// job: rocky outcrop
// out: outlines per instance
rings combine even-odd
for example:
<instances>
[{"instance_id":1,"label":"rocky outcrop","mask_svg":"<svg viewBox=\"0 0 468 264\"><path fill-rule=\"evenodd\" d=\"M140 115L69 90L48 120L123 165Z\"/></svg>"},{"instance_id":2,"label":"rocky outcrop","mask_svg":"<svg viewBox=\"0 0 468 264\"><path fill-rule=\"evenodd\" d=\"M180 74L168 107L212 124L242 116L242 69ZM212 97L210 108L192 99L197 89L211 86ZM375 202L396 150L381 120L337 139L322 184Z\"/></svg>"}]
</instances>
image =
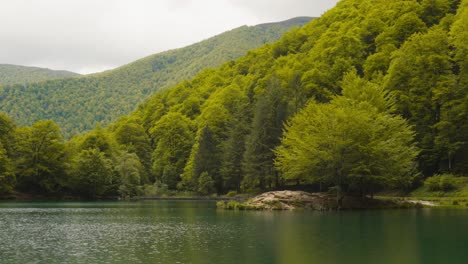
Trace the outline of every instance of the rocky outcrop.
<instances>
[{"instance_id":1,"label":"rocky outcrop","mask_svg":"<svg viewBox=\"0 0 468 264\"><path fill-rule=\"evenodd\" d=\"M338 206L335 195L328 193L311 193L300 191L271 191L256 196L244 202L230 201L221 201L217 203L218 207L226 209L253 210L284 210L307 209L323 211L331 210L360 209L396 208L402 208L415 207L418 205L412 203L387 200L381 200L351 196L345 196L342 200L341 206Z\"/></svg>"}]
</instances>

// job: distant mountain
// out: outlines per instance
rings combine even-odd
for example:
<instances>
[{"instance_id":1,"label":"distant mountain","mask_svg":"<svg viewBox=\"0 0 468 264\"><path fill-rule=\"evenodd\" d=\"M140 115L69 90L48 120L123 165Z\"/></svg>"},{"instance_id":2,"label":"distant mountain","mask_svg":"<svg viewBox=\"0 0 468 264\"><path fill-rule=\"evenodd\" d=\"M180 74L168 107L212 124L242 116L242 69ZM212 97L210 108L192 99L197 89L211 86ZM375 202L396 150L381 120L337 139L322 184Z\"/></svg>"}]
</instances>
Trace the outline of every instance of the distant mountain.
<instances>
[{"instance_id":1,"label":"distant mountain","mask_svg":"<svg viewBox=\"0 0 468 264\"><path fill-rule=\"evenodd\" d=\"M33 67L5 64L0 64L0 84L8 85L13 84L23 84L27 83L38 82L47 80L60 79L72 77L76 77L81 76L80 74L68 71L58 70L53 70L45 68Z\"/></svg>"},{"instance_id":2,"label":"distant mountain","mask_svg":"<svg viewBox=\"0 0 468 264\"><path fill-rule=\"evenodd\" d=\"M94 128L97 123L101 122L105 124L114 121L120 116L130 113L139 104L156 91L174 85L185 79L189 80L202 70L211 67L216 67L224 63L238 58L248 51L278 40L282 35L293 27L304 25L312 19L308 17L300 17L281 22L264 24L253 26L243 26L181 49L172 50L149 56L113 70L81 77L48 81L28 84L7 85L0 89L0 111L4 111L20 125L30 125L38 120L51 119L59 124L65 137L73 135Z\"/></svg>"}]
</instances>

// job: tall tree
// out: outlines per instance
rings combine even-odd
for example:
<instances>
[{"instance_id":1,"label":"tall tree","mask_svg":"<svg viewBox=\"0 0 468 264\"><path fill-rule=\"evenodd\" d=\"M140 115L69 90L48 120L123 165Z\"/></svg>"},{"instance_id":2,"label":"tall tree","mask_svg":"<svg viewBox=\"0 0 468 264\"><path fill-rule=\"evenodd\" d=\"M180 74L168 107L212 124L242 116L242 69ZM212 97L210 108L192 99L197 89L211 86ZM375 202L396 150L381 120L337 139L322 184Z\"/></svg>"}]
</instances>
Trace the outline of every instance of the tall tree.
<instances>
[{"instance_id":1,"label":"tall tree","mask_svg":"<svg viewBox=\"0 0 468 264\"><path fill-rule=\"evenodd\" d=\"M325 182L336 186L339 205L342 198L342 191L345 186L361 191L363 195L367 193L372 193L374 187L381 185L387 186L409 184L414 167L414 161L418 153L413 141L414 133L404 119L391 114L388 109L391 105L381 87L359 79L355 74L351 73L346 77L343 83L343 96L335 97L330 104L318 104L312 101L299 114L295 116L287 126L281 146L276 149L277 158L275 163L283 173L286 179L304 179L314 182Z\"/></svg>"},{"instance_id":2,"label":"tall tree","mask_svg":"<svg viewBox=\"0 0 468 264\"><path fill-rule=\"evenodd\" d=\"M13 153L14 137L14 133L15 125L7 116L0 112L0 194L4 194L12 192L15 186L16 182L12 158Z\"/></svg>"},{"instance_id":3,"label":"tall tree","mask_svg":"<svg viewBox=\"0 0 468 264\"><path fill-rule=\"evenodd\" d=\"M246 150L244 156L243 170L245 174L242 182L244 190L261 190L270 189L280 184L278 172L276 170L273 163L274 155L273 150L280 142L280 138L282 134L282 127L287 115L287 103L285 100L284 93L280 82L277 78L273 77L270 81L264 94L258 99L252 123L251 132L247 140Z\"/></svg>"},{"instance_id":4,"label":"tall tree","mask_svg":"<svg viewBox=\"0 0 468 264\"><path fill-rule=\"evenodd\" d=\"M0 141L0 195L2 194L6 194L12 192L16 182L15 175L13 169L13 164L11 160L8 156L6 149L4 148L2 143Z\"/></svg>"},{"instance_id":5,"label":"tall tree","mask_svg":"<svg viewBox=\"0 0 468 264\"><path fill-rule=\"evenodd\" d=\"M65 153L65 147L64 142L60 134L59 127L51 120L37 122L33 126L21 128L17 130L16 160L16 166L19 188L26 191L45 193L58 193L64 185L66 180L65 169L66 158Z\"/></svg>"},{"instance_id":6,"label":"tall tree","mask_svg":"<svg viewBox=\"0 0 468 264\"><path fill-rule=\"evenodd\" d=\"M129 197L136 196L142 193L139 188L141 184L141 177L144 173L144 168L139 159L137 155L133 153L124 152L117 160L116 170L120 177L120 181L119 192L121 196L125 197Z\"/></svg>"},{"instance_id":7,"label":"tall tree","mask_svg":"<svg viewBox=\"0 0 468 264\"><path fill-rule=\"evenodd\" d=\"M154 140L156 146L153 155L153 172L157 179L168 185L172 189L176 188L177 183L180 181L180 176L182 173L186 162L188 158L193 141L192 122L185 116L179 113L170 113L162 118L154 125L150 131Z\"/></svg>"},{"instance_id":8,"label":"tall tree","mask_svg":"<svg viewBox=\"0 0 468 264\"><path fill-rule=\"evenodd\" d=\"M73 180L72 188L75 192L78 195L89 198L96 198L105 194L112 184L115 173L110 159L106 157L105 153L95 148L91 149L85 149L81 151L74 162L72 170Z\"/></svg>"},{"instance_id":9,"label":"tall tree","mask_svg":"<svg viewBox=\"0 0 468 264\"><path fill-rule=\"evenodd\" d=\"M447 32L440 28L434 28L424 34L417 34L404 44L400 50L394 53L394 59L389 69L385 82L385 87L396 94L398 111L415 127L418 144L422 151L420 157L420 167L425 175L432 175L440 170L441 161L450 156L448 152L453 152L458 144L452 141L457 138L443 138L445 133L449 137L448 131L442 127L449 128L441 118L442 111L446 109L454 95L455 76L452 72L453 67L450 55L450 47ZM437 132L437 127L443 130Z\"/></svg>"},{"instance_id":10,"label":"tall tree","mask_svg":"<svg viewBox=\"0 0 468 264\"><path fill-rule=\"evenodd\" d=\"M214 181L216 190L219 192L221 192L223 188L223 184L222 179L219 172L220 162L218 147L218 143L214 136L212 131L209 126L202 127L202 129L198 138L198 147L196 151L195 156L193 160L193 172L192 176L194 180L198 182L198 179L202 173L207 173L208 177L212 177Z\"/></svg>"}]
</instances>

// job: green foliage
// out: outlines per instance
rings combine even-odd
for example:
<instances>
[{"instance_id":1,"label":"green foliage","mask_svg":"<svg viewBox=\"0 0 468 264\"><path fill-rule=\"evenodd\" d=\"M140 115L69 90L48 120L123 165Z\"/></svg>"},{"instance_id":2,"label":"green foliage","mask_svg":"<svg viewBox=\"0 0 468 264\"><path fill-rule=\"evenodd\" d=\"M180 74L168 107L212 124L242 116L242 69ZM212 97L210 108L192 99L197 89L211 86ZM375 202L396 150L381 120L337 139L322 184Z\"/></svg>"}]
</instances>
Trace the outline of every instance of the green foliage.
<instances>
[{"instance_id":1,"label":"green foliage","mask_svg":"<svg viewBox=\"0 0 468 264\"><path fill-rule=\"evenodd\" d=\"M94 128L97 123L108 124L121 116L129 113L155 91L175 85L181 81L191 79L202 70L208 67L215 67L244 55L247 51L277 40L291 27L300 26L308 22L312 18L295 18L287 21L253 26L243 26L184 48L172 50L149 56L119 68L101 73L75 78L52 80L37 83L8 85L0 89L0 111L4 111L21 125L30 125L38 120L51 119L59 124L66 138ZM22 78L16 78L11 74L2 75L2 70L0 66L0 84L8 76L18 81ZM29 80L34 80L34 71L23 74ZM195 108L197 101L188 100L185 107L192 103Z\"/></svg>"},{"instance_id":2,"label":"green foliage","mask_svg":"<svg viewBox=\"0 0 468 264\"><path fill-rule=\"evenodd\" d=\"M115 126L112 130L116 140L120 147L129 153L135 153L143 166L143 170L141 176L142 183L148 183L150 179L151 165L151 150L150 139L148 135L145 131L142 125L139 124L137 120L121 119Z\"/></svg>"},{"instance_id":3,"label":"green foliage","mask_svg":"<svg viewBox=\"0 0 468 264\"><path fill-rule=\"evenodd\" d=\"M197 190L200 192L205 193L208 191L212 191L215 183L211 175L219 175L219 171L220 161L219 152L217 147L218 143L214 136L213 131L207 126L201 129L197 144L198 147L195 153L193 160L193 165L192 180L196 180L198 184ZM219 176L216 179L216 184L217 190L221 191L222 187L222 182ZM202 180L201 178L201 174L206 174ZM213 186L206 186L210 184L213 184ZM208 184L208 177L210 182Z\"/></svg>"},{"instance_id":4,"label":"green foliage","mask_svg":"<svg viewBox=\"0 0 468 264\"><path fill-rule=\"evenodd\" d=\"M235 191L230 191L225 195L228 197L233 197L237 195L238 193Z\"/></svg>"},{"instance_id":5,"label":"green foliage","mask_svg":"<svg viewBox=\"0 0 468 264\"><path fill-rule=\"evenodd\" d=\"M160 182L157 182L151 185L149 184L144 185L143 188L143 195L151 197L152 195L153 197L160 196L169 196L172 194L167 185Z\"/></svg>"},{"instance_id":6,"label":"green foliage","mask_svg":"<svg viewBox=\"0 0 468 264\"><path fill-rule=\"evenodd\" d=\"M464 181L460 178L456 178L455 176L448 174L445 174L441 175L437 175L427 178L424 182L424 186L430 191L441 191L445 192L454 190L455 189L460 186L463 182Z\"/></svg>"},{"instance_id":7,"label":"green foliage","mask_svg":"<svg viewBox=\"0 0 468 264\"><path fill-rule=\"evenodd\" d=\"M215 188L215 182L212 178L208 173L209 172L202 172L198 178L198 180L197 191L202 195L208 195L214 193L216 189Z\"/></svg>"},{"instance_id":8,"label":"green foliage","mask_svg":"<svg viewBox=\"0 0 468 264\"><path fill-rule=\"evenodd\" d=\"M242 183L244 190L261 190L270 189L279 185L279 177L273 165L274 154L273 149L279 144L282 133L283 123L286 119L287 111L287 104L284 98L284 94L279 79L273 78L270 82L264 95L257 101L256 110L253 118L251 131L248 137L244 158L243 169L245 174Z\"/></svg>"},{"instance_id":9,"label":"green foliage","mask_svg":"<svg viewBox=\"0 0 468 264\"><path fill-rule=\"evenodd\" d=\"M16 183L16 179L14 169L14 164L12 159L13 154L14 134L15 125L7 116L0 112L0 194L7 194L13 191Z\"/></svg>"},{"instance_id":10,"label":"green foliage","mask_svg":"<svg viewBox=\"0 0 468 264\"><path fill-rule=\"evenodd\" d=\"M170 189L174 189L179 181L190 152L193 142L192 121L180 113L170 113L159 120L150 131L155 148L153 154L153 172L156 178L168 185Z\"/></svg>"},{"instance_id":11,"label":"green foliage","mask_svg":"<svg viewBox=\"0 0 468 264\"><path fill-rule=\"evenodd\" d=\"M157 89L175 84L170 88L158 91L132 113L104 129L98 126L93 132L70 139L65 150L65 155L74 161L85 158L83 151L97 151L108 163L110 171L121 171L122 155L135 154L131 160L139 159L143 169L138 171L145 192L174 194L176 188L189 192L206 191L213 180L216 193L225 193L231 190L256 191L274 188L286 188L288 184L315 183L369 194L381 187L408 188L418 173L415 169L415 157L423 177L448 172L463 175L468 172L468 47L467 40L468 10L466 1L446 0L409 1L405 0L344 0L320 18L290 32L274 44L267 44L217 68L201 71L190 81L175 82L181 78L188 79L200 70L187 65L196 57L203 61L206 54L215 54L221 58L228 52L218 50L220 46L237 47L236 41L216 43L204 49L212 40L187 48L153 56L109 72L76 79L53 81L30 86L8 86L0 93L1 107L18 110L11 112L14 119L24 116L36 118L29 109L40 116L42 110L68 120L64 128L71 133L93 127L97 116L106 123L131 110L138 101ZM123 177L121 173L111 173L102 194L116 193L126 179L133 188L136 177ZM39 107L33 99L14 101L26 91L38 98L65 102L71 113L47 101ZM12 140L2 140L3 147L15 168L21 168L21 155L11 151ZM138 189L125 188L120 192L124 195L134 195ZM79 98L86 93L86 101L66 101L67 97ZM76 179L80 172L69 169L69 178ZM173 74L173 79L159 78L164 74ZM76 167L76 162L69 165L64 158L65 167ZM21 142L27 142L27 137L19 137ZM108 110L116 115L109 118ZM20 128L15 134L24 134ZM22 176L15 171L18 180Z\"/></svg>"},{"instance_id":12,"label":"green foliage","mask_svg":"<svg viewBox=\"0 0 468 264\"><path fill-rule=\"evenodd\" d=\"M7 152L3 146L1 142L0 143L0 194L6 194L11 193L14 189L14 188L16 181L15 175L13 169L13 164L10 158L8 157Z\"/></svg>"},{"instance_id":13,"label":"green foliage","mask_svg":"<svg viewBox=\"0 0 468 264\"><path fill-rule=\"evenodd\" d=\"M285 135L282 141L282 145L276 149L277 157L276 164L286 179L297 180L306 180L318 183L322 182L338 186L339 190L346 185L363 193L372 193L376 186L396 186L401 187L408 186L411 182L415 159L418 153L413 142L414 133L403 118L393 115L384 107L391 105L380 87L362 80L353 73L346 76L343 83L343 96L335 97L330 104L318 104L312 101L307 107L296 115L287 126Z\"/></svg>"},{"instance_id":14,"label":"green foliage","mask_svg":"<svg viewBox=\"0 0 468 264\"><path fill-rule=\"evenodd\" d=\"M46 121L39 121L30 127L20 128L16 131L17 143L15 147L16 169L18 184L18 188L25 191L43 193L55 193L60 192L61 188L66 184L65 169L64 163L66 159L64 142L60 134L59 127L52 121L48 120Z\"/></svg>"},{"instance_id":15,"label":"green foliage","mask_svg":"<svg viewBox=\"0 0 468 264\"><path fill-rule=\"evenodd\" d=\"M48 69L35 67L29 67L13 65L4 64L0 64L0 84L6 85L17 84L24 84L49 80L67 78L74 77L78 77L81 75L79 74L67 71L56 71Z\"/></svg>"},{"instance_id":16,"label":"green foliage","mask_svg":"<svg viewBox=\"0 0 468 264\"><path fill-rule=\"evenodd\" d=\"M85 149L80 152L73 164L72 171L73 179L71 187L75 193L83 197L92 198L96 198L105 194L108 190L112 183L114 173L111 160L106 157L105 153L101 152L97 149Z\"/></svg>"},{"instance_id":17,"label":"green foliage","mask_svg":"<svg viewBox=\"0 0 468 264\"><path fill-rule=\"evenodd\" d=\"M115 168L117 172L120 177L120 181L119 192L122 197L128 197L137 196L141 194L140 185L141 187L141 176L144 172L144 168L136 154L124 152L118 160Z\"/></svg>"}]
</instances>

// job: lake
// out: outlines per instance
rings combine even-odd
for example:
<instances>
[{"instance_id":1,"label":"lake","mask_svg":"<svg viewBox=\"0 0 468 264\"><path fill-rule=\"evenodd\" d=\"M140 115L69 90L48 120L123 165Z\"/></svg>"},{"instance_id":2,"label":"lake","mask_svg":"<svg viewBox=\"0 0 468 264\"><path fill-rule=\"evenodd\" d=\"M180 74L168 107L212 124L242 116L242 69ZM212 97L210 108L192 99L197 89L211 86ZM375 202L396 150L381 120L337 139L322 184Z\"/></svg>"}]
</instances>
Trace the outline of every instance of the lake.
<instances>
[{"instance_id":1,"label":"lake","mask_svg":"<svg viewBox=\"0 0 468 264\"><path fill-rule=\"evenodd\" d=\"M468 210L428 209L333 212L270 212L217 210L214 202L198 201L143 201L139 202L54 202L28 203L0 202L0 263L217 263L283 263L287 264L314 263L425 263L468 263Z\"/></svg>"}]
</instances>

